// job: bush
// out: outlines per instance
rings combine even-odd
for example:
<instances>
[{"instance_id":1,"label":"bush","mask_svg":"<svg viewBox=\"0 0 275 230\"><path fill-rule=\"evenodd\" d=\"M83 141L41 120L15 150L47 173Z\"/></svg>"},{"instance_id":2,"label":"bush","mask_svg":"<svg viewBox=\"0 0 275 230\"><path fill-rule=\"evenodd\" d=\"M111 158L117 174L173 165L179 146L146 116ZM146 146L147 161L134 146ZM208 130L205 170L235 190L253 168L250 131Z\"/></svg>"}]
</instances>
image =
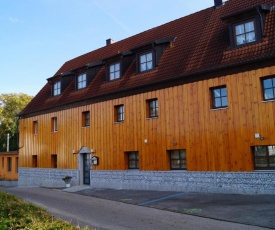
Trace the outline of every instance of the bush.
<instances>
[{"instance_id":1,"label":"bush","mask_svg":"<svg viewBox=\"0 0 275 230\"><path fill-rule=\"evenodd\" d=\"M76 227L67 222L62 221L54 217L48 213L43 209L36 206L32 204L26 203L21 199L17 198L14 196L0 191L0 230L15 230L19 229L34 230L70 230L83 229L87 230L90 228L84 228Z\"/></svg>"}]
</instances>

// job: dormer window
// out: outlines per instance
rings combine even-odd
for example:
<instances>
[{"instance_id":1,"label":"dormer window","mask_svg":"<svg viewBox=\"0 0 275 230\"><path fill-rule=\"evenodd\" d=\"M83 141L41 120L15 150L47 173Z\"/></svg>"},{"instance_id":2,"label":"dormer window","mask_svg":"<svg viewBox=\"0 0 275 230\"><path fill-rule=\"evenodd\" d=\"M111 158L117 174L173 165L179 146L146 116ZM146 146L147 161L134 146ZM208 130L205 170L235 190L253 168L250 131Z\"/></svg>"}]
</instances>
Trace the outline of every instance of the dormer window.
<instances>
[{"instance_id":1,"label":"dormer window","mask_svg":"<svg viewBox=\"0 0 275 230\"><path fill-rule=\"evenodd\" d=\"M227 22L229 26L230 44L231 49L238 48L243 46L252 44L257 42L261 42L264 35L264 27L266 14L270 11L270 6L262 4L254 7L250 8L225 16L221 18L223 21Z\"/></svg>"},{"instance_id":2,"label":"dormer window","mask_svg":"<svg viewBox=\"0 0 275 230\"><path fill-rule=\"evenodd\" d=\"M84 74L80 74L77 79L78 85L78 89L81 89L86 87L87 85L86 77L86 73L82 73Z\"/></svg>"},{"instance_id":3,"label":"dormer window","mask_svg":"<svg viewBox=\"0 0 275 230\"><path fill-rule=\"evenodd\" d=\"M53 88L53 95L56 96L61 94L61 83L62 82L58 81L54 83Z\"/></svg>"},{"instance_id":4,"label":"dormer window","mask_svg":"<svg viewBox=\"0 0 275 230\"><path fill-rule=\"evenodd\" d=\"M234 25L235 37L235 42L236 46L245 45L243 44L251 43L256 41L256 35L255 24L255 20L250 20L245 22L244 22Z\"/></svg>"},{"instance_id":5,"label":"dormer window","mask_svg":"<svg viewBox=\"0 0 275 230\"><path fill-rule=\"evenodd\" d=\"M111 64L109 67L109 80L111 81L117 79L121 78L120 77L120 63L118 62L119 63Z\"/></svg>"},{"instance_id":6,"label":"dormer window","mask_svg":"<svg viewBox=\"0 0 275 230\"><path fill-rule=\"evenodd\" d=\"M143 72L153 69L153 53L151 52L147 52L149 53L141 54L140 53L139 60L139 66L140 72Z\"/></svg>"}]
</instances>

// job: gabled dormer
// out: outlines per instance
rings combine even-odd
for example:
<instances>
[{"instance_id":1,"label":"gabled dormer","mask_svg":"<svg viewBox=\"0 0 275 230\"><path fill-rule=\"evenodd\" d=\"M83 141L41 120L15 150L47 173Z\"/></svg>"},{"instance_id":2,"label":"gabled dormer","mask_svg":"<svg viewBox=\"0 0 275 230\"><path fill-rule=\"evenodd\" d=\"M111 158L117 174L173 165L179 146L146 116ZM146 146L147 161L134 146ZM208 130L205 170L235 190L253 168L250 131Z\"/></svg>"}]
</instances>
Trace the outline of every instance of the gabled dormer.
<instances>
[{"instance_id":1,"label":"gabled dormer","mask_svg":"<svg viewBox=\"0 0 275 230\"><path fill-rule=\"evenodd\" d=\"M160 59L168 45L176 39L174 38L167 38L163 39L159 39L154 41L134 48L129 51L133 52L136 56L136 72L137 74L146 72L155 69L158 65Z\"/></svg>"},{"instance_id":2,"label":"gabled dormer","mask_svg":"<svg viewBox=\"0 0 275 230\"><path fill-rule=\"evenodd\" d=\"M131 63L133 61L134 57L133 53L130 51L123 51L125 52L120 52L117 54L103 59L102 62L104 63L105 67L105 74L106 80L107 82L116 80L121 78Z\"/></svg>"},{"instance_id":3,"label":"gabled dormer","mask_svg":"<svg viewBox=\"0 0 275 230\"><path fill-rule=\"evenodd\" d=\"M232 49L237 48L255 43L261 42L263 38L264 34L264 30L265 20L266 14L270 11L271 7L267 5L262 4L251 8L246 9L242 11L237 12L233 14L222 17L222 20L228 23L229 27L230 41L230 48Z\"/></svg>"},{"instance_id":4,"label":"gabled dormer","mask_svg":"<svg viewBox=\"0 0 275 230\"><path fill-rule=\"evenodd\" d=\"M51 97L55 97L61 95L62 93L67 87L71 82L73 79L73 75L72 71L67 71L69 72L61 73L60 75L52 77L52 78L47 79L48 81L51 85Z\"/></svg>"}]
</instances>

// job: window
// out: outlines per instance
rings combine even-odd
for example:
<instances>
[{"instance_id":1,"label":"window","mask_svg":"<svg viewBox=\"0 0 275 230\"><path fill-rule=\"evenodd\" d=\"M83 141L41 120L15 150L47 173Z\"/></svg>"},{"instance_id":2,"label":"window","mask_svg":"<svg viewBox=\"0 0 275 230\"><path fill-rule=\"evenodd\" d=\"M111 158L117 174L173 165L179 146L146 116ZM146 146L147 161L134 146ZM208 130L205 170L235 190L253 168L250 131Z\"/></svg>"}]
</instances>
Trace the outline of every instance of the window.
<instances>
[{"instance_id":1,"label":"window","mask_svg":"<svg viewBox=\"0 0 275 230\"><path fill-rule=\"evenodd\" d=\"M61 91L61 83L62 82L58 81L54 83L53 90L53 95L55 96L60 95Z\"/></svg>"},{"instance_id":2,"label":"window","mask_svg":"<svg viewBox=\"0 0 275 230\"><path fill-rule=\"evenodd\" d=\"M2 157L2 169L4 169L4 163L5 159L6 158Z\"/></svg>"},{"instance_id":3,"label":"window","mask_svg":"<svg viewBox=\"0 0 275 230\"><path fill-rule=\"evenodd\" d=\"M119 79L120 77L120 63L116 63L109 66L109 77L110 81L112 80Z\"/></svg>"},{"instance_id":4,"label":"window","mask_svg":"<svg viewBox=\"0 0 275 230\"><path fill-rule=\"evenodd\" d=\"M266 78L268 79L263 79L262 82L263 92L264 100L274 100L275 98L275 78Z\"/></svg>"},{"instance_id":5,"label":"window","mask_svg":"<svg viewBox=\"0 0 275 230\"><path fill-rule=\"evenodd\" d=\"M115 106L115 122L123 122L124 120L124 105L117 105L119 106Z\"/></svg>"},{"instance_id":6,"label":"window","mask_svg":"<svg viewBox=\"0 0 275 230\"><path fill-rule=\"evenodd\" d=\"M53 168L57 168L57 156L58 155L54 154L52 155L51 156L51 167Z\"/></svg>"},{"instance_id":7,"label":"window","mask_svg":"<svg viewBox=\"0 0 275 230\"><path fill-rule=\"evenodd\" d=\"M170 152L169 150L170 156L170 166L172 170L185 170L187 169L186 162L186 150L171 150Z\"/></svg>"},{"instance_id":8,"label":"window","mask_svg":"<svg viewBox=\"0 0 275 230\"><path fill-rule=\"evenodd\" d=\"M36 135L38 134L38 121L33 121L33 134Z\"/></svg>"},{"instance_id":9,"label":"window","mask_svg":"<svg viewBox=\"0 0 275 230\"><path fill-rule=\"evenodd\" d=\"M244 45L248 43L255 42L256 40L256 39L255 21L251 20L249 21L248 21L237 24L234 25L234 32L235 42L236 46L239 46Z\"/></svg>"},{"instance_id":10,"label":"window","mask_svg":"<svg viewBox=\"0 0 275 230\"><path fill-rule=\"evenodd\" d=\"M257 146L253 147L254 159L254 165L255 169L268 170L270 169L273 170L275 169L275 145L270 145L268 146Z\"/></svg>"},{"instance_id":11,"label":"window","mask_svg":"<svg viewBox=\"0 0 275 230\"><path fill-rule=\"evenodd\" d=\"M153 53L151 52L148 53L139 55L139 66L140 72L143 72L153 69Z\"/></svg>"},{"instance_id":12,"label":"window","mask_svg":"<svg viewBox=\"0 0 275 230\"><path fill-rule=\"evenodd\" d=\"M10 157L7 158L8 168L8 172L11 172L12 170L12 158Z\"/></svg>"},{"instance_id":13,"label":"window","mask_svg":"<svg viewBox=\"0 0 275 230\"><path fill-rule=\"evenodd\" d=\"M90 125L90 112L88 111L86 111L82 113L82 127L89 127Z\"/></svg>"},{"instance_id":14,"label":"window","mask_svg":"<svg viewBox=\"0 0 275 230\"><path fill-rule=\"evenodd\" d=\"M128 168L131 169L139 169L139 153L137 152L129 152L127 153L128 155Z\"/></svg>"},{"instance_id":15,"label":"window","mask_svg":"<svg viewBox=\"0 0 275 230\"><path fill-rule=\"evenodd\" d=\"M53 117L51 120L51 132L57 132L57 117Z\"/></svg>"},{"instance_id":16,"label":"window","mask_svg":"<svg viewBox=\"0 0 275 230\"><path fill-rule=\"evenodd\" d=\"M156 99L150 99L152 100L148 100L147 103L147 117L151 118L158 117L158 100Z\"/></svg>"},{"instance_id":17,"label":"window","mask_svg":"<svg viewBox=\"0 0 275 230\"><path fill-rule=\"evenodd\" d=\"M227 90L225 86L217 88L215 88L211 89L212 97L212 108L215 109L221 108L228 107Z\"/></svg>"},{"instance_id":18,"label":"window","mask_svg":"<svg viewBox=\"0 0 275 230\"><path fill-rule=\"evenodd\" d=\"M32 166L33 168L37 168L38 167L37 160L37 155L32 155Z\"/></svg>"},{"instance_id":19,"label":"window","mask_svg":"<svg viewBox=\"0 0 275 230\"><path fill-rule=\"evenodd\" d=\"M86 73L82 73L84 74L80 74L77 79L78 85L78 89L81 89L86 87Z\"/></svg>"},{"instance_id":20,"label":"window","mask_svg":"<svg viewBox=\"0 0 275 230\"><path fill-rule=\"evenodd\" d=\"M18 173L19 163L19 157L16 157L16 173Z\"/></svg>"}]
</instances>

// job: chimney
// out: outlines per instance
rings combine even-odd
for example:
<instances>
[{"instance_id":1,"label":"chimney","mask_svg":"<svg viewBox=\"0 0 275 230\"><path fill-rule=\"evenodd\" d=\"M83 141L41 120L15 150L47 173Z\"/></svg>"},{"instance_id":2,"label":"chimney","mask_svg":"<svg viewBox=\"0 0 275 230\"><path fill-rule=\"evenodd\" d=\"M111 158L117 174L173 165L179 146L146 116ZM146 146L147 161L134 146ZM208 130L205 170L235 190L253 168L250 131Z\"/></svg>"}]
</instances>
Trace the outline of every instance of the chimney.
<instances>
[{"instance_id":1,"label":"chimney","mask_svg":"<svg viewBox=\"0 0 275 230\"><path fill-rule=\"evenodd\" d=\"M106 46L110 45L116 42L112 39L110 38L106 40Z\"/></svg>"},{"instance_id":2,"label":"chimney","mask_svg":"<svg viewBox=\"0 0 275 230\"><path fill-rule=\"evenodd\" d=\"M223 5L223 0L214 0L214 7L218 7L222 5Z\"/></svg>"}]
</instances>

